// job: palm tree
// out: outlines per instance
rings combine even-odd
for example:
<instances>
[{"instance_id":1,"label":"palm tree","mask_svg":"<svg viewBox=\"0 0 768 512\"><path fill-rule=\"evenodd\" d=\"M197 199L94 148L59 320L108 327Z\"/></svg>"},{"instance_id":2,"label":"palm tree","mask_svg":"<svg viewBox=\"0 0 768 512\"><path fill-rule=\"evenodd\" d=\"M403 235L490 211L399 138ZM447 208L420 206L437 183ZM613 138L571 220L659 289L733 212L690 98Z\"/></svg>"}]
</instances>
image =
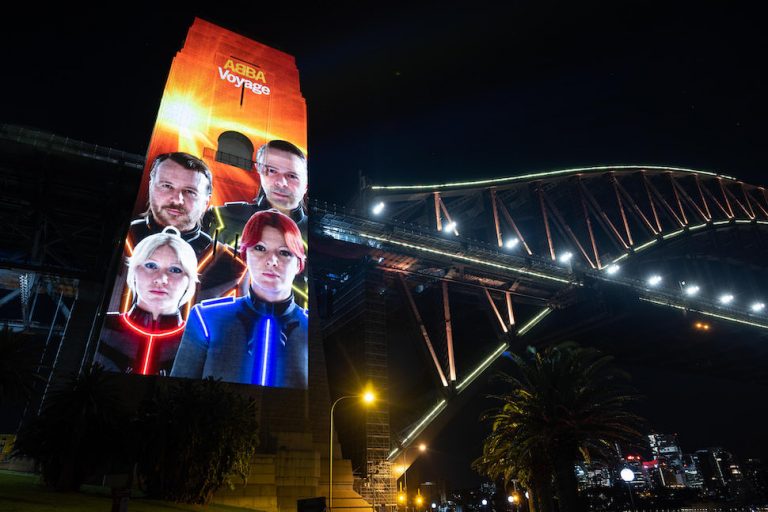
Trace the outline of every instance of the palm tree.
<instances>
[{"instance_id":1,"label":"palm tree","mask_svg":"<svg viewBox=\"0 0 768 512\"><path fill-rule=\"evenodd\" d=\"M478 471L492 477L517 478L533 491L535 509L544 512L551 510L551 485L553 481L560 512L572 512L584 509L578 498L574 464L580 457L588 461L593 457L611 458L616 443L633 444L641 438L640 427L642 420L627 409L627 405L639 398L627 384L629 376L612 365L613 358L591 348L583 348L570 341L545 349L541 354L530 346L523 356L511 355L516 368L515 375L502 375L502 379L511 389L505 394L491 397L502 401L501 407L483 416L493 421L492 432L484 443L483 455L473 463Z\"/></svg>"},{"instance_id":2,"label":"palm tree","mask_svg":"<svg viewBox=\"0 0 768 512\"><path fill-rule=\"evenodd\" d=\"M483 446L483 455L473 463L474 468L479 472L495 480L501 480L504 484L516 479L529 493L529 507L532 512L548 512L553 510L552 494L552 469L545 457L536 456L537 451L529 448L518 436L519 431L516 427L513 408L506 404L493 416L493 431L486 439Z\"/></svg>"}]
</instances>

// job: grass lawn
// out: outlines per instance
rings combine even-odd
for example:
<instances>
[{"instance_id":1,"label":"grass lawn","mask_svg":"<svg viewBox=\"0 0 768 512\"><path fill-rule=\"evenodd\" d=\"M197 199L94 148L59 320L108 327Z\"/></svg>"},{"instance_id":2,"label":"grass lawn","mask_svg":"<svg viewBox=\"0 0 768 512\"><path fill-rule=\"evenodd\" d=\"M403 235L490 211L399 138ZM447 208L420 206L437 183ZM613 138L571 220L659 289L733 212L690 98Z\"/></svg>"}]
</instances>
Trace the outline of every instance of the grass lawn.
<instances>
[{"instance_id":1,"label":"grass lawn","mask_svg":"<svg viewBox=\"0 0 768 512\"><path fill-rule=\"evenodd\" d=\"M58 493L47 489L39 483L39 479L37 475L0 470L0 510L4 512L47 512L51 511L94 512L110 512L112 500L108 489L101 487L84 486L81 492ZM209 512L234 512L248 510L243 508L220 505L187 505L144 499L131 499L128 505L128 512L204 511Z\"/></svg>"}]
</instances>

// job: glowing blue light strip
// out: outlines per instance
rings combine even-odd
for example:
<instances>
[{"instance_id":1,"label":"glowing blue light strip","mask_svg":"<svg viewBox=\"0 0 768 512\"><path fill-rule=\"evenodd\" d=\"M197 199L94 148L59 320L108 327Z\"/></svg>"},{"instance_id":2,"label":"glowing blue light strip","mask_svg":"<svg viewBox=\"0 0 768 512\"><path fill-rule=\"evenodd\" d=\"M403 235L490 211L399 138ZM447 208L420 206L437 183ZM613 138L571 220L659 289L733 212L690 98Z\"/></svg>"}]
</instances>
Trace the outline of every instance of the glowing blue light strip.
<instances>
[{"instance_id":1,"label":"glowing blue light strip","mask_svg":"<svg viewBox=\"0 0 768 512\"><path fill-rule=\"evenodd\" d=\"M270 331L271 323L269 318L266 319L265 332L264 342L263 359L262 365L261 384L262 386L266 386L266 382L268 361L269 350L270 340Z\"/></svg>"},{"instance_id":2,"label":"glowing blue light strip","mask_svg":"<svg viewBox=\"0 0 768 512\"><path fill-rule=\"evenodd\" d=\"M471 262L477 264L489 266L522 274L529 275L553 281L570 284L576 284L567 279L557 277L517 267L510 266L483 260L454 253L450 253L418 245L393 240L364 233L360 233L360 236L378 241L431 253Z\"/></svg>"},{"instance_id":3,"label":"glowing blue light strip","mask_svg":"<svg viewBox=\"0 0 768 512\"><path fill-rule=\"evenodd\" d=\"M204 334L207 340L210 340L210 336L205 323L200 312L199 307L196 306L192 308L194 310L203 329Z\"/></svg>"},{"instance_id":4,"label":"glowing blue light strip","mask_svg":"<svg viewBox=\"0 0 768 512\"><path fill-rule=\"evenodd\" d=\"M520 336L524 335L527 332L532 328L547 315L552 312L552 308L546 307L527 323L519 329L517 334Z\"/></svg>"},{"instance_id":5,"label":"glowing blue light strip","mask_svg":"<svg viewBox=\"0 0 768 512\"><path fill-rule=\"evenodd\" d=\"M705 224L700 224L695 226L689 227L689 231L697 230L703 228L707 226L706 222Z\"/></svg>"},{"instance_id":6,"label":"glowing blue light strip","mask_svg":"<svg viewBox=\"0 0 768 512\"><path fill-rule=\"evenodd\" d=\"M713 225L717 226L721 225L728 224L732 221L728 220L725 220L727 221L722 221L714 222Z\"/></svg>"},{"instance_id":7,"label":"glowing blue light strip","mask_svg":"<svg viewBox=\"0 0 768 512\"><path fill-rule=\"evenodd\" d=\"M430 190L457 187L488 185L548 177L563 176L561 175L595 172L600 172L612 170L650 170L673 171L705 175L735 180L736 178L707 171L702 171L684 168L661 166L618 165L614 166L598 166L532 173L522 175L503 178L487 179L463 182L454 182L442 184L422 185L378 186L372 186L371 190L383 190L387 191L396 190Z\"/></svg>"}]
</instances>

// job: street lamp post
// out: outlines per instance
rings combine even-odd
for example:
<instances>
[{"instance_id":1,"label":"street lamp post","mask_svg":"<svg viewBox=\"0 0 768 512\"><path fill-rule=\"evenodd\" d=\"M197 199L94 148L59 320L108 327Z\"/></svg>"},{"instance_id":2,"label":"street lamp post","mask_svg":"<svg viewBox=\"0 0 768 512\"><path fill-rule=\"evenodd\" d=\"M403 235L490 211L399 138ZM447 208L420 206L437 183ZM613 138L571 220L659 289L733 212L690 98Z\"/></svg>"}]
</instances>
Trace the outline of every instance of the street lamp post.
<instances>
[{"instance_id":1,"label":"street lamp post","mask_svg":"<svg viewBox=\"0 0 768 512\"><path fill-rule=\"evenodd\" d=\"M407 499L407 472L408 468L407 459L407 451L414 446L410 445L403 449L403 477L404 491ZM421 452L426 452L427 446L423 443L418 444L418 450ZM406 500L406 512L408 509L408 505Z\"/></svg>"},{"instance_id":2,"label":"street lamp post","mask_svg":"<svg viewBox=\"0 0 768 512\"><path fill-rule=\"evenodd\" d=\"M629 492L631 507L633 512L634 512L635 508L630 482L631 482L635 479L635 475L633 470L627 467L621 470L620 475L622 479L626 482Z\"/></svg>"},{"instance_id":3,"label":"street lamp post","mask_svg":"<svg viewBox=\"0 0 768 512\"><path fill-rule=\"evenodd\" d=\"M520 501L520 497L516 486L517 482L516 480L512 479L513 487L513 492L508 497L508 501L512 506L513 511L517 509Z\"/></svg>"},{"instance_id":4,"label":"street lamp post","mask_svg":"<svg viewBox=\"0 0 768 512\"><path fill-rule=\"evenodd\" d=\"M329 512L332 511L333 505L333 459L334 423L334 416L333 416L336 405L342 400L352 398L361 398L365 404L369 404L373 402L375 398L372 392L368 391L361 395L347 395L340 397L333 402L330 411L330 430L329 435L330 439L329 444L329 493L328 495L329 499L328 508Z\"/></svg>"}]
</instances>

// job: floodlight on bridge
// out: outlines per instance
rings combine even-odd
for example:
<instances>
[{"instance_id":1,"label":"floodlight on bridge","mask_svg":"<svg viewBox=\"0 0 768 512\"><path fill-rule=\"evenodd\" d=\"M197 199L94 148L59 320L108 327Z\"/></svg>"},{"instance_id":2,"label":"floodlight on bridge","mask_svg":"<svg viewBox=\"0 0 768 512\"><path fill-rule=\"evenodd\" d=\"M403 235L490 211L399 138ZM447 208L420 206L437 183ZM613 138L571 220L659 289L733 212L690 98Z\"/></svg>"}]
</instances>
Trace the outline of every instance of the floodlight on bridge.
<instances>
[{"instance_id":1,"label":"floodlight on bridge","mask_svg":"<svg viewBox=\"0 0 768 512\"><path fill-rule=\"evenodd\" d=\"M444 226L443 231L450 232L455 232L457 227L457 223L454 221L450 222Z\"/></svg>"},{"instance_id":2,"label":"floodlight on bridge","mask_svg":"<svg viewBox=\"0 0 768 512\"><path fill-rule=\"evenodd\" d=\"M567 251L562 254L561 255L559 259L560 262L565 264L569 262L573 257L573 253Z\"/></svg>"},{"instance_id":3,"label":"floodlight on bridge","mask_svg":"<svg viewBox=\"0 0 768 512\"><path fill-rule=\"evenodd\" d=\"M619 265L615 264L612 264L606 267L606 273L610 275L612 275L616 274L619 270L620 269Z\"/></svg>"},{"instance_id":4,"label":"floodlight on bridge","mask_svg":"<svg viewBox=\"0 0 768 512\"><path fill-rule=\"evenodd\" d=\"M648 278L647 282L648 286L655 287L659 285L662 281L662 277L659 275L653 275Z\"/></svg>"},{"instance_id":5,"label":"floodlight on bridge","mask_svg":"<svg viewBox=\"0 0 768 512\"><path fill-rule=\"evenodd\" d=\"M757 313L762 312L765 308L765 304L761 302L754 302L750 307L751 311Z\"/></svg>"},{"instance_id":6,"label":"floodlight on bridge","mask_svg":"<svg viewBox=\"0 0 768 512\"><path fill-rule=\"evenodd\" d=\"M372 208L372 212L374 215L378 215L382 213L385 208L385 203L383 202L379 202Z\"/></svg>"},{"instance_id":7,"label":"floodlight on bridge","mask_svg":"<svg viewBox=\"0 0 768 512\"><path fill-rule=\"evenodd\" d=\"M508 249L512 249L516 247L519 243L519 239L516 237L512 237L505 242L505 247Z\"/></svg>"},{"instance_id":8,"label":"floodlight on bridge","mask_svg":"<svg viewBox=\"0 0 768 512\"><path fill-rule=\"evenodd\" d=\"M735 297L731 294L727 293L722 295L719 298L719 302L722 304L726 305L732 303Z\"/></svg>"},{"instance_id":9,"label":"floodlight on bridge","mask_svg":"<svg viewBox=\"0 0 768 512\"><path fill-rule=\"evenodd\" d=\"M684 293L688 296L695 296L700 291L700 287L696 285L687 285L684 289Z\"/></svg>"}]
</instances>

